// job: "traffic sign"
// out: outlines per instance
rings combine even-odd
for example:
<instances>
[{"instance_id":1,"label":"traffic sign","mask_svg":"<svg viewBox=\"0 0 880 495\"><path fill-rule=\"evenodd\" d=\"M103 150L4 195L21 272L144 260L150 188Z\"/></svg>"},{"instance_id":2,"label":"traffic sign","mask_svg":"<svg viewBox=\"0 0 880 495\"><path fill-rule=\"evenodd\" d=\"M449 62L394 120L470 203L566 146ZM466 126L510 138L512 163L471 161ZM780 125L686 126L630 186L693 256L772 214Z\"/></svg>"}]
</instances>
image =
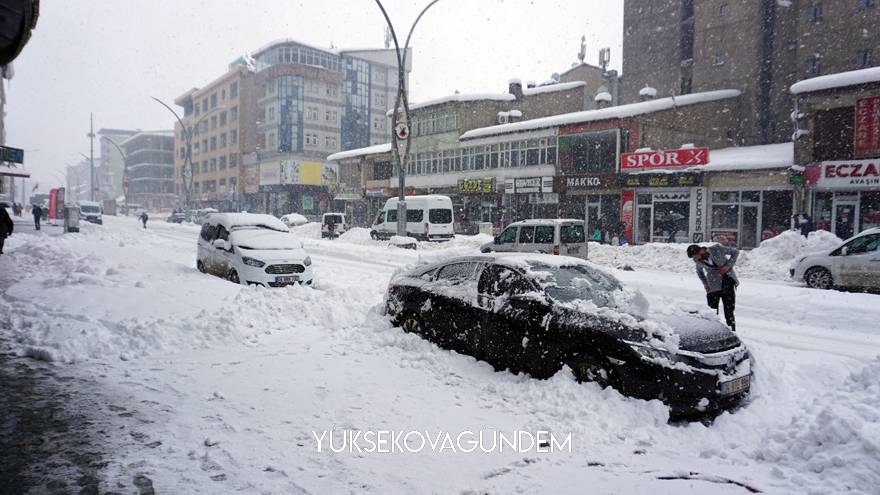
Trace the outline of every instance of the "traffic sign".
<instances>
[{"instance_id":1,"label":"traffic sign","mask_svg":"<svg viewBox=\"0 0 880 495\"><path fill-rule=\"evenodd\" d=\"M10 162L23 164L24 158L24 150L22 149L3 146L0 146L0 161Z\"/></svg>"},{"instance_id":2,"label":"traffic sign","mask_svg":"<svg viewBox=\"0 0 880 495\"><path fill-rule=\"evenodd\" d=\"M409 128L406 122L399 122L395 128L395 132L398 138L399 139L404 140L408 139L409 135Z\"/></svg>"}]
</instances>

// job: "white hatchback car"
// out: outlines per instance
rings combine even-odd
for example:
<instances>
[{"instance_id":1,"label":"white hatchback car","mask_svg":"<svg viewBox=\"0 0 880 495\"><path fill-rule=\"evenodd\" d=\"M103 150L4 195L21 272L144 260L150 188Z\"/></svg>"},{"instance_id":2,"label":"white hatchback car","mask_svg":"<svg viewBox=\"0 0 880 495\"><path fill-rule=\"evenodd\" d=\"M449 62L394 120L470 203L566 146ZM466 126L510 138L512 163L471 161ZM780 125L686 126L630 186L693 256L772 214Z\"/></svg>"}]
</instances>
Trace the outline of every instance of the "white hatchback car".
<instances>
[{"instance_id":1,"label":"white hatchback car","mask_svg":"<svg viewBox=\"0 0 880 495\"><path fill-rule=\"evenodd\" d=\"M842 287L862 289L880 289L880 228L874 228L865 231L845 241L842 245L827 253L819 253L800 257L793 262L790 271L792 278L798 281L804 281L809 288L830 289L834 287Z\"/></svg>"},{"instance_id":2,"label":"white hatchback car","mask_svg":"<svg viewBox=\"0 0 880 495\"><path fill-rule=\"evenodd\" d=\"M239 213L216 213L209 216L202 227L198 241L197 269L204 273L210 273L244 285L261 285L269 287L278 287L295 284L311 284L313 279L311 261L299 239L289 232L288 227L278 219L270 215Z\"/></svg>"}]
</instances>

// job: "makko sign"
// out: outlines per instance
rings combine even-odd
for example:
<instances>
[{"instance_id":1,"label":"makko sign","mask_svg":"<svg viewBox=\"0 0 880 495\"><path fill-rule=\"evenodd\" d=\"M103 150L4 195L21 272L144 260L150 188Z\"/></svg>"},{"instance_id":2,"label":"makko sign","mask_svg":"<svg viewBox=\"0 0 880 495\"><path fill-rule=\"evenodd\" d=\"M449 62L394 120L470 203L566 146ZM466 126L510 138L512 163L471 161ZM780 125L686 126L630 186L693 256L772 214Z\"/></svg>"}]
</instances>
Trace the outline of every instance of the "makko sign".
<instances>
[{"instance_id":1,"label":"makko sign","mask_svg":"<svg viewBox=\"0 0 880 495\"><path fill-rule=\"evenodd\" d=\"M683 148L675 150L663 150L642 152L626 153L622 154L621 159L621 169L628 170L658 168L667 168L701 166L707 165L709 160L709 152L708 148Z\"/></svg>"},{"instance_id":2,"label":"makko sign","mask_svg":"<svg viewBox=\"0 0 880 495\"><path fill-rule=\"evenodd\" d=\"M829 161L820 163L818 169L811 167L807 172L808 181L815 183L816 187L830 189L855 189L880 187L880 159L867 160Z\"/></svg>"}]
</instances>

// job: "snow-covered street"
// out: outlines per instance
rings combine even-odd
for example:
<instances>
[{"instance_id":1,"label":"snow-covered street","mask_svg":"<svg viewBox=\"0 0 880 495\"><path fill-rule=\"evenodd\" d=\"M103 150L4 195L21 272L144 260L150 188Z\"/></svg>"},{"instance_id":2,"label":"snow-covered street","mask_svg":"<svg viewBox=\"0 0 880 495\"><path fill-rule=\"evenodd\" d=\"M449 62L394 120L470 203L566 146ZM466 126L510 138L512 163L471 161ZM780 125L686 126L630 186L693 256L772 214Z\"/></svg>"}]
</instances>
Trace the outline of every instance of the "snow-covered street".
<instances>
[{"instance_id":1,"label":"snow-covered street","mask_svg":"<svg viewBox=\"0 0 880 495\"><path fill-rule=\"evenodd\" d=\"M738 307L738 331L758 362L748 404L709 423L668 424L668 409L658 401L634 400L593 384L578 384L566 369L545 382L494 370L488 364L445 350L390 325L378 311L389 279L397 268L429 259L476 252L482 237L460 237L448 244L421 244L417 252L391 248L355 230L334 241L324 241L312 224L295 229L314 261L315 287L247 288L195 271L197 226L151 222L144 231L133 217L107 217L104 226L84 225L82 233L50 237L40 233L18 234L7 240L7 254L0 258L0 310L4 315L3 340L10 340L17 353L51 361L71 375L94 378L93 414L109 424L104 491L130 492L135 476L149 477L157 493L584 493L880 493L880 303L879 295L806 289L782 278L788 267L772 266L753 252L745 255ZM459 452L380 453L319 452L314 434L329 430L386 430L435 432L545 430L572 437L572 451L534 454ZM655 253L635 267L634 247L593 247L592 260L608 266L624 283L640 289L653 305L705 306L704 291L683 254L680 266ZM617 270L628 263L635 271Z\"/></svg>"}]
</instances>

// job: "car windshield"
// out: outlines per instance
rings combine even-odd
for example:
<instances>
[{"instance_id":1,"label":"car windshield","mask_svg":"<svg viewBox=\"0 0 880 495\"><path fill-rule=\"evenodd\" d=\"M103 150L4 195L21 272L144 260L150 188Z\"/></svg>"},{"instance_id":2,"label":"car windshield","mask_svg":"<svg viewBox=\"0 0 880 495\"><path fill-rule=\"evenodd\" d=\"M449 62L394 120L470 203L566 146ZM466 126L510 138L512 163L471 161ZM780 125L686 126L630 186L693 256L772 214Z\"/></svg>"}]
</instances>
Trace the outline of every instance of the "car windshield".
<instances>
[{"instance_id":1,"label":"car windshield","mask_svg":"<svg viewBox=\"0 0 880 495\"><path fill-rule=\"evenodd\" d=\"M100 212L100 208L96 206L86 205L80 206L80 210L85 213L96 213Z\"/></svg>"},{"instance_id":2,"label":"car windshield","mask_svg":"<svg viewBox=\"0 0 880 495\"><path fill-rule=\"evenodd\" d=\"M561 302L572 302L578 300L588 300L600 307L617 307L616 293L622 290L622 286L616 279L609 275L584 265L554 266L541 263L530 263L530 270L550 297Z\"/></svg>"}]
</instances>

